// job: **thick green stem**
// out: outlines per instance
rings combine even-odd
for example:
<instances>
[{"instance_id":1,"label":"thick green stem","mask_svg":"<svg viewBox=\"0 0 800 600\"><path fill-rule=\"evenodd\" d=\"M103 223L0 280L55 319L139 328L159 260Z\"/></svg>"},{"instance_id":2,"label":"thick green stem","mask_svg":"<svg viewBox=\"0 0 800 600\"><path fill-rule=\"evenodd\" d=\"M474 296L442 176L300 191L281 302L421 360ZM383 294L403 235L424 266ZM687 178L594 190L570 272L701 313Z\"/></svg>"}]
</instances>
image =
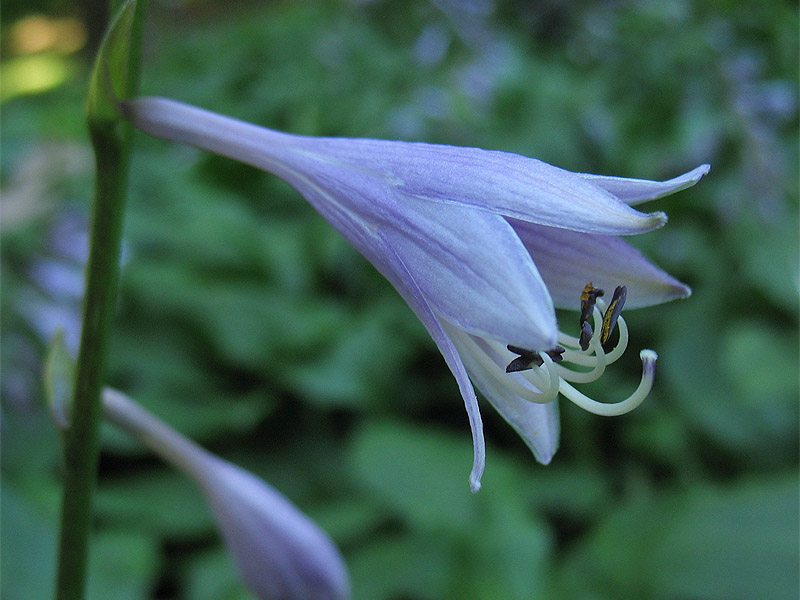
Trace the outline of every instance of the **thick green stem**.
<instances>
[{"instance_id":1,"label":"thick green stem","mask_svg":"<svg viewBox=\"0 0 800 600\"><path fill-rule=\"evenodd\" d=\"M101 392L104 385L107 345L116 299L119 270L119 261L132 130L130 125L119 117L109 118L92 111L90 98L89 126L97 170L84 303L83 324L71 413L71 425L65 435L64 480L56 600L80 600L84 599L87 579L89 541L92 522L92 500L95 487L99 452L99 432L102 414ZM123 86L116 90L123 98L132 96L138 80L138 55L144 5L140 2L130 7L135 11L125 36L128 44ZM108 69L108 65L99 60L97 68Z\"/></svg>"},{"instance_id":2,"label":"thick green stem","mask_svg":"<svg viewBox=\"0 0 800 600\"><path fill-rule=\"evenodd\" d=\"M100 393L104 384L106 348L116 295L118 268L127 168L127 151L116 140L95 136L96 163L98 168L83 319L83 325L72 408L72 421L65 440L64 480L57 594L58 600L80 600L84 596L87 568L88 542L91 526L92 496L94 491L99 451L99 430L102 413Z\"/></svg>"}]
</instances>

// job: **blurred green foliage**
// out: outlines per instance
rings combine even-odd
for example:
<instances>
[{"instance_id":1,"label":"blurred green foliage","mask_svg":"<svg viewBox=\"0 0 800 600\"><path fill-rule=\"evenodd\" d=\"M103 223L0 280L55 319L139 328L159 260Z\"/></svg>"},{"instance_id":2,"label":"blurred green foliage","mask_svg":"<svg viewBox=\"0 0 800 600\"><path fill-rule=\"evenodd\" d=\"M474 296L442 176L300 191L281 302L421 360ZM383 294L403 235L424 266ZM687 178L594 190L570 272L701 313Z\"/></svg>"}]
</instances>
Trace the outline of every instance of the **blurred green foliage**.
<instances>
[{"instance_id":1,"label":"blurred green foliage","mask_svg":"<svg viewBox=\"0 0 800 600\"><path fill-rule=\"evenodd\" d=\"M574 170L664 179L707 161L714 169L698 187L657 203L672 217L667 228L634 240L651 258L694 288L691 299L627 314L634 347L653 347L661 357L656 389L643 407L620 419L602 419L564 404L562 448L550 466L539 466L500 417L485 410L489 456L483 491L469 494L470 437L456 386L425 332L390 286L285 184L250 167L139 135L134 156L118 314L112 337L110 382L210 449L266 478L331 533L346 555L357 599L781 599L798 597L798 309L798 8L794 2L758 0L598 3L376 0L256 3L151 3L141 89L295 133L413 139L517 151ZM43 405L40 378L44 348L60 326L75 349L92 171L82 114L90 56L54 47L31 51L18 45L23 3L4 3L3 66L22 70L23 78L42 75L17 59L45 55L65 68L47 85L3 95L2 354L2 597L10 600L45 599L52 589L59 487L60 439ZM221 545L207 509L193 485L109 428L101 465L90 597L97 599L248 599ZM589 391L613 400L636 386L639 365L634 352ZM65 4L41 5L49 19L64 17Z\"/></svg>"}]
</instances>

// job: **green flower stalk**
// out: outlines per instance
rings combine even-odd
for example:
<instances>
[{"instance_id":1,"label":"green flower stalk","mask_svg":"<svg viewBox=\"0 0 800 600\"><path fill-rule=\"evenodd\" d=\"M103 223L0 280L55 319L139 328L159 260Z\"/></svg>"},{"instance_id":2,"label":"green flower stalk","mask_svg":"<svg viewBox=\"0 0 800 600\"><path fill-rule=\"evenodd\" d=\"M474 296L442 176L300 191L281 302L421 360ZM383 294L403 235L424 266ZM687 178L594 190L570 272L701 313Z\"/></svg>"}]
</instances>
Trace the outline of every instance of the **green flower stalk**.
<instances>
[{"instance_id":1,"label":"green flower stalk","mask_svg":"<svg viewBox=\"0 0 800 600\"><path fill-rule=\"evenodd\" d=\"M64 436L64 478L56 596L58 600L81 600L85 595L89 538L91 526L92 503L99 452L99 430L102 413L100 393L104 385L107 342L115 304L132 129L119 113L116 99L134 96L137 87L139 66L139 49L145 4L144 0L128 0L113 20L99 52L92 75L87 106L88 125L96 161L96 178L80 348L76 370L71 425Z\"/></svg>"}]
</instances>

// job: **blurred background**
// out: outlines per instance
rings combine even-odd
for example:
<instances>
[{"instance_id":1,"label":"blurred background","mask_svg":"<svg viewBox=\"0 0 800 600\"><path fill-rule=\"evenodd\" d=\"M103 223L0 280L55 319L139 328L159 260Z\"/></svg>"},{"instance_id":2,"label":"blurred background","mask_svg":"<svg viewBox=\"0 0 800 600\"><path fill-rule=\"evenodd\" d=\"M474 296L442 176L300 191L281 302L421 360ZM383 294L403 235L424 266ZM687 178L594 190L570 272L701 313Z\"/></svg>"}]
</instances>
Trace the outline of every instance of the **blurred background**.
<instances>
[{"instance_id":1,"label":"blurred background","mask_svg":"<svg viewBox=\"0 0 800 600\"><path fill-rule=\"evenodd\" d=\"M144 49L142 93L167 96L264 125L301 134L421 140L518 152L573 170L654 179L670 178L707 161L714 169L697 187L646 206L670 214L668 227L632 241L661 266L694 288L691 299L628 313L632 351L587 391L604 400L622 399L636 386L640 372L638 348L654 348L660 356L656 388L643 406L620 419L601 418L562 402L563 443L551 466L539 466L509 426L485 405L488 463L482 492L472 495L466 480L473 456L466 416L455 383L423 328L387 282L281 180L233 161L136 135L117 316L112 336L108 381L208 448L266 478L330 533L347 557L356 599L785 599L798 597L798 12L794 1L754 0L568 2L477 0L228 2L151 0ZM88 69L105 21L104 4L43 0L2 0L2 82L2 597L7 600L47 599L52 591L59 506L60 437L42 405L42 351L60 326L76 351L93 172L83 113ZM249 598L221 544L207 507L192 483L112 429L104 429L90 587L94 600L243 600ZM577 316L565 314L561 326L569 328Z\"/></svg>"}]
</instances>

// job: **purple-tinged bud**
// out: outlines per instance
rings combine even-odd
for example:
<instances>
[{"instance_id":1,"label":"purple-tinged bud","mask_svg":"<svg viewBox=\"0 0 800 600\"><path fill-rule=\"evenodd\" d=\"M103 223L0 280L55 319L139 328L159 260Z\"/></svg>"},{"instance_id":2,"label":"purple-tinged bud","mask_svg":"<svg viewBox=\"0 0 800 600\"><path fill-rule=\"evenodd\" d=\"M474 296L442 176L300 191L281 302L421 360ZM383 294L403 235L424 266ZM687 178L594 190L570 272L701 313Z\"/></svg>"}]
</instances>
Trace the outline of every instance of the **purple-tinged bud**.
<instances>
[{"instance_id":1,"label":"purple-tinged bud","mask_svg":"<svg viewBox=\"0 0 800 600\"><path fill-rule=\"evenodd\" d=\"M328 535L276 490L254 475L208 452L163 423L120 392L106 388L103 397L106 418L137 439L167 461L193 478L204 491L227 546L248 588L261 600L343 600L350 597L349 579L343 559Z\"/></svg>"}]
</instances>

